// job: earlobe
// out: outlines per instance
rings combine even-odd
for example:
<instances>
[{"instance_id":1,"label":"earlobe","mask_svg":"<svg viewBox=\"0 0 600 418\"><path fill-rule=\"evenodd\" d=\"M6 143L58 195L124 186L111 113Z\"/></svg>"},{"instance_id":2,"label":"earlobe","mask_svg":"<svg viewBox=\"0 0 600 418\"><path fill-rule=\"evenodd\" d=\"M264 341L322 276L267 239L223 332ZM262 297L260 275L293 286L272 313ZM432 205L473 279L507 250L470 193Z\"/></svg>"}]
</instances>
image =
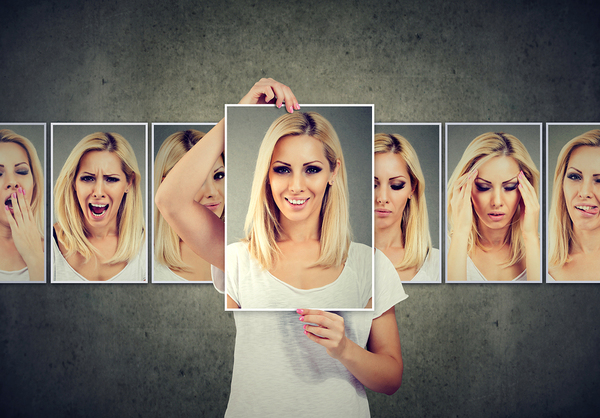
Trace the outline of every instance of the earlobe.
<instances>
[{"instance_id":1,"label":"earlobe","mask_svg":"<svg viewBox=\"0 0 600 418\"><path fill-rule=\"evenodd\" d=\"M330 184L328 185L333 185L338 173L341 166L341 162L338 158L336 161L336 166L328 183Z\"/></svg>"}]
</instances>

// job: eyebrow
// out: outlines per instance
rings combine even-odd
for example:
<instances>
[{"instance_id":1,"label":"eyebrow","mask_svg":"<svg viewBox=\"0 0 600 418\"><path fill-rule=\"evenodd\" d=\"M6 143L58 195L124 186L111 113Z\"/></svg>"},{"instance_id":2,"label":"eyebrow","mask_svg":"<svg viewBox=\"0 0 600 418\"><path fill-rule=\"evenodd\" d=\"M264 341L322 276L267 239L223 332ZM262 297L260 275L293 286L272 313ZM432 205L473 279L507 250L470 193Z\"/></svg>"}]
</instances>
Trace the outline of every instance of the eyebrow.
<instances>
[{"instance_id":1,"label":"eyebrow","mask_svg":"<svg viewBox=\"0 0 600 418\"><path fill-rule=\"evenodd\" d=\"M398 175L400 176L390 177L388 180L402 179L406 179L406 176L402 175ZM377 176L374 176L375 179L379 180Z\"/></svg>"},{"instance_id":2,"label":"eyebrow","mask_svg":"<svg viewBox=\"0 0 600 418\"><path fill-rule=\"evenodd\" d=\"M514 177L510 179L503 182L501 183L504 184L509 183L513 181L518 177L516 176L514 176ZM482 178L478 177L477 176L476 180L479 180L486 183L491 184L492 184L491 182Z\"/></svg>"},{"instance_id":3,"label":"eyebrow","mask_svg":"<svg viewBox=\"0 0 600 418\"><path fill-rule=\"evenodd\" d=\"M316 163L323 164L321 165L325 164L319 160L315 160L313 161L307 162L303 164L303 167L309 165ZM272 163L274 164L279 163L286 166L291 167L291 164L278 160L277 160Z\"/></svg>"},{"instance_id":4,"label":"eyebrow","mask_svg":"<svg viewBox=\"0 0 600 418\"><path fill-rule=\"evenodd\" d=\"M582 171L581 171L574 167L571 166L567 168L567 172L570 169L576 171L581 174L583 174ZM600 176L600 173L596 173L598 174L592 174L593 178L595 176Z\"/></svg>"},{"instance_id":5,"label":"eyebrow","mask_svg":"<svg viewBox=\"0 0 600 418\"><path fill-rule=\"evenodd\" d=\"M24 164L28 166L28 163L26 162L21 162L14 165L14 167L16 167ZM6 167L2 164L0 164L0 167Z\"/></svg>"},{"instance_id":6,"label":"eyebrow","mask_svg":"<svg viewBox=\"0 0 600 418\"><path fill-rule=\"evenodd\" d=\"M222 166L221 166L214 170L214 173L218 172L220 169L224 168L223 164Z\"/></svg>"},{"instance_id":7,"label":"eyebrow","mask_svg":"<svg viewBox=\"0 0 600 418\"><path fill-rule=\"evenodd\" d=\"M117 173L115 174L105 174L102 176L115 177L119 177L122 175ZM87 172L83 172L80 174L85 174L93 176L97 176L96 175L95 173Z\"/></svg>"}]
</instances>

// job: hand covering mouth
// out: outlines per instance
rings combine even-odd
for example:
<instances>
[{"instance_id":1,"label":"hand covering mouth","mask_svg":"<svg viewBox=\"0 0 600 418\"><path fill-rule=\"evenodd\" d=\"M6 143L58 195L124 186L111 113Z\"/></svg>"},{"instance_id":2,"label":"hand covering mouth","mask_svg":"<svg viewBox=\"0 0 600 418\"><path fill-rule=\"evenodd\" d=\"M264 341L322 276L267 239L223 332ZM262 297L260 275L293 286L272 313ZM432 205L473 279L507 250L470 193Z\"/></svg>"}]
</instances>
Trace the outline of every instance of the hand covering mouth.
<instances>
[{"instance_id":1,"label":"hand covering mouth","mask_svg":"<svg viewBox=\"0 0 600 418\"><path fill-rule=\"evenodd\" d=\"M89 207L91 211L94 216L100 216L104 214L108 208L109 204L104 205L89 203Z\"/></svg>"},{"instance_id":2,"label":"hand covering mouth","mask_svg":"<svg viewBox=\"0 0 600 418\"><path fill-rule=\"evenodd\" d=\"M9 209L12 209L13 205L12 204L12 199L10 195L5 201L5 205L9 207Z\"/></svg>"},{"instance_id":3,"label":"hand covering mouth","mask_svg":"<svg viewBox=\"0 0 600 418\"><path fill-rule=\"evenodd\" d=\"M287 198L286 196L285 200L286 200L293 205L301 205L305 203L305 202L309 200L309 198L301 199L295 199Z\"/></svg>"}]
</instances>

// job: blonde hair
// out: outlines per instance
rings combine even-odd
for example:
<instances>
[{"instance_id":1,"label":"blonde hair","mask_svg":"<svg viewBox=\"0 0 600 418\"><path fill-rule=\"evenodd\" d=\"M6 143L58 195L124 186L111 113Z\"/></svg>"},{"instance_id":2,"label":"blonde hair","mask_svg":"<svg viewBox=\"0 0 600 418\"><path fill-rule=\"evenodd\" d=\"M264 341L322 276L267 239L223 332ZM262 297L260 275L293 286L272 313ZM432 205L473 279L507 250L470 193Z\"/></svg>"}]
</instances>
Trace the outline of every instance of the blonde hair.
<instances>
[{"instance_id":1,"label":"blonde hair","mask_svg":"<svg viewBox=\"0 0 600 418\"><path fill-rule=\"evenodd\" d=\"M158 189L162 181L181 158L197 143L204 137L205 133L197 130L191 129L174 133L165 139L157 154L155 162L154 188L155 194ZM177 271L191 271L190 266L186 265L181 256L180 243L181 239L178 235L166 221L156 206L155 206L155 256L157 261L172 270ZM224 220L224 211L220 218ZM224 160L224 154L220 155Z\"/></svg>"},{"instance_id":2,"label":"blonde hair","mask_svg":"<svg viewBox=\"0 0 600 418\"><path fill-rule=\"evenodd\" d=\"M252 187L249 207L245 222L246 240L249 244L250 254L267 270L272 267L280 253L277 242L282 232L279 220L280 212L274 201L268 179L268 174L275 145L281 138L292 135L306 135L318 140L323 144L323 150L331 171L335 170L338 160L341 164L334 185L327 185L323 199L320 217L321 221L320 232L320 256L314 266L329 267L342 265L346 260L351 239L351 230L349 217L347 177L341 145L333 126L322 116L315 112L295 112L291 114L285 114L275 120L266 133L259 150Z\"/></svg>"},{"instance_id":3,"label":"blonde hair","mask_svg":"<svg viewBox=\"0 0 600 418\"><path fill-rule=\"evenodd\" d=\"M28 157L28 162L33 178L33 190L26 193L32 193L31 210L40 234L44 235L44 179L42 167L35 147L30 140L8 129L2 129L0 132L0 143L14 143L22 147L25 151Z\"/></svg>"},{"instance_id":4,"label":"blonde hair","mask_svg":"<svg viewBox=\"0 0 600 418\"><path fill-rule=\"evenodd\" d=\"M75 147L70 154L60 172L54 188L56 217L61 228L57 231L57 236L67 249L66 258L78 252L88 261L98 250L90 243L87 237L88 233L83 218L83 214L76 195L75 184L80 162L84 155L93 151L108 151L116 154L121 161L121 168L131 185L128 192L124 195L117 213L117 225L119 237L115 255L108 260L108 264L130 261L139 251L145 236L141 187L141 177L134 151L125 138L118 134L97 132L83 138Z\"/></svg>"},{"instance_id":5,"label":"blonde hair","mask_svg":"<svg viewBox=\"0 0 600 418\"><path fill-rule=\"evenodd\" d=\"M600 129L595 129L587 132L572 139L564 145L558 156L554 179L552 199L549 215L549 233L550 237L549 244L549 265L561 267L565 264L570 261L569 254L572 248L574 236L573 223L567 210L563 187L563 182L572 152L576 149L583 146L600 147Z\"/></svg>"},{"instance_id":6,"label":"blonde hair","mask_svg":"<svg viewBox=\"0 0 600 418\"><path fill-rule=\"evenodd\" d=\"M416 267L421 268L432 246L431 242L425 193L425 181L417 155L413 147L402 135L379 133L375 135L374 150L375 154L393 153L402 157L406 164L411 184L414 190L411 199L408 200L403 213L400 227L405 251L404 256L400 263L395 266L398 271Z\"/></svg>"},{"instance_id":7,"label":"blonde hair","mask_svg":"<svg viewBox=\"0 0 600 418\"><path fill-rule=\"evenodd\" d=\"M455 183L463 175L480 167L488 161L495 157L504 156L513 158L519 166L519 168L534 188L537 196L539 184L539 171L525 147L517 138L512 135L501 132L488 132L477 137L468 146L448 182L448 221L451 237L453 232L452 225L452 215L450 203L452 199ZM510 223L509 230L503 241L510 245L510 259L501 266L508 267L519 262L525 256L525 250L520 225L521 204L520 203ZM469 239L468 252L472 252L474 245L484 250L479 231L479 220L473 208L473 221Z\"/></svg>"}]
</instances>

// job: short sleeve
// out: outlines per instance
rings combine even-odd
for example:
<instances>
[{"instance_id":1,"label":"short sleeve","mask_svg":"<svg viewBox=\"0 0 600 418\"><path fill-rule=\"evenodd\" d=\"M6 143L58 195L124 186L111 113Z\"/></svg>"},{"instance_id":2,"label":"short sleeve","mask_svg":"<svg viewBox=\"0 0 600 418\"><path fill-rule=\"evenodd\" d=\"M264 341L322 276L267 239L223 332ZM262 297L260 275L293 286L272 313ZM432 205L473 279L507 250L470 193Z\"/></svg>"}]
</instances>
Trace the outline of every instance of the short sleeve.
<instances>
[{"instance_id":1,"label":"short sleeve","mask_svg":"<svg viewBox=\"0 0 600 418\"><path fill-rule=\"evenodd\" d=\"M375 294L373 319L377 318L398 303L409 297L404 291L401 281L392 263L380 250L375 250Z\"/></svg>"},{"instance_id":2,"label":"short sleeve","mask_svg":"<svg viewBox=\"0 0 600 418\"><path fill-rule=\"evenodd\" d=\"M211 276L214 288L220 293L223 294L225 289L225 276L224 271L212 265L211 266Z\"/></svg>"},{"instance_id":3,"label":"short sleeve","mask_svg":"<svg viewBox=\"0 0 600 418\"><path fill-rule=\"evenodd\" d=\"M239 293L239 270L240 266L238 249L241 243L227 245L226 254L226 286L225 288L227 295L235 301L237 305L241 307Z\"/></svg>"}]
</instances>

